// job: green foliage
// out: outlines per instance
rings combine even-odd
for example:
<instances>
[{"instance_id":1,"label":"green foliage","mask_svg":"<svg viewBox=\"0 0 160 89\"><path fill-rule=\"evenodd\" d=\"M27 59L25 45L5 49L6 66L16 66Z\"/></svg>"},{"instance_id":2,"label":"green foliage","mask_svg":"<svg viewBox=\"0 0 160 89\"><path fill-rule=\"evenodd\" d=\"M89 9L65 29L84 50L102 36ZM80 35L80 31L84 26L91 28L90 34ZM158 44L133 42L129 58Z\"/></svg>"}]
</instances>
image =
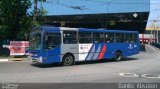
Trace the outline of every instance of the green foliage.
<instances>
[{"instance_id":1,"label":"green foliage","mask_svg":"<svg viewBox=\"0 0 160 89\"><path fill-rule=\"evenodd\" d=\"M42 8L41 8L37 10L37 20L38 21L32 22L33 27L38 26L44 23L41 23L45 20L44 19L48 12L46 12L48 11ZM34 13L32 11L31 13L32 17Z\"/></svg>"},{"instance_id":2,"label":"green foliage","mask_svg":"<svg viewBox=\"0 0 160 89\"><path fill-rule=\"evenodd\" d=\"M34 8L33 12L31 12L32 17L33 16L32 28L33 27L41 25L44 20L44 16L47 14L47 10L43 9L43 7L39 8L38 7L37 5L39 1L40 2L42 3L48 1L46 0L34 0L34 4L33 2L34 6Z\"/></svg>"},{"instance_id":3,"label":"green foliage","mask_svg":"<svg viewBox=\"0 0 160 89\"><path fill-rule=\"evenodd\" d=\"M0 0L0 41L7 38L7 39L14 40L18 38L19 39L21 39L25 38L26 41L27 40L29 39L24 37L28 36L26 37L28 37L31 29L32 27L41 25L44 20L44 16L48 13L47 12L46 10L42 8L38 8L37 11L37 19L34 23L33 20L33 12L31 12L27 13L27 11L31 6L33 3L31 5L31 0ZM46 2L46 0L42 0L44 2ZM40 1L41 1L41 0L37 0Z\"/></svg>"},{"instance_id":4,"label":"green foliage","mask_svg":"<svg viewBox=\"0 0 160 89\"><path fill-rule=\"evenodd\" d=\"M7 38L11 39L15 39L17 38L17 34L21 31L28 30L28 28L26 28L30 23L29 24L30 20L27 14L27 10L30 8L31 4L30 0L1 0L0 3L0 26L3 26L7 28L4 29L3 27L3 30L5 30L5 34L0 34L2 37L2 35L6 35ZM1 27L0 30L1 30L0 33L1 31L3 32Z\"/></svg>"}]
</instances>

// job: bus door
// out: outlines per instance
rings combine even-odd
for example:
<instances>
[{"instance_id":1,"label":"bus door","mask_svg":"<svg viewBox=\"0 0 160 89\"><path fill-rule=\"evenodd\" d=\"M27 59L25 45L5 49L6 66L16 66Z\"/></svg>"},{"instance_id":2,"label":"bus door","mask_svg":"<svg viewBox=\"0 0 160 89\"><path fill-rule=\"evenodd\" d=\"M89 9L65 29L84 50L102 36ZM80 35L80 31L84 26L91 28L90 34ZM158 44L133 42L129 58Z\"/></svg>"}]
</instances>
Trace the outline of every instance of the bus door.
<instances>
[{"instance_id":1,"label":"bus door","mask_svg":"<svg viewBox=\"0 0 160 89\"><path fill-rule=\"evenodd\" d=\"M46 32L44 35L44 42L43 40L44 44L44 48L46 51L45 50L46 55L45 53L46 57L46 63L59 62L60 62L60 56L61 50L60 49L61 45L60 47L61 43L61 33L59 32Z\"/></svg>"},{"instance_id":2,"label":"bus door","mask_svg":"<svg viewBox=\"0 0 160 89\"><path fill-rule=\"evenodd\" d=\"M62 51L61 49L62 59L67 53L68 55L68 53L73 55L76 62L77 60L78 62L78 43L77 45L78 40L77 42L78 38L77 35L78 35L77 31L73 30L74 31L70 30L65 30L67 31L63 31L63 36L62 34L63 39L62 37L63 41L63 43L61 46Z\"/></svg>"}]
</instances>

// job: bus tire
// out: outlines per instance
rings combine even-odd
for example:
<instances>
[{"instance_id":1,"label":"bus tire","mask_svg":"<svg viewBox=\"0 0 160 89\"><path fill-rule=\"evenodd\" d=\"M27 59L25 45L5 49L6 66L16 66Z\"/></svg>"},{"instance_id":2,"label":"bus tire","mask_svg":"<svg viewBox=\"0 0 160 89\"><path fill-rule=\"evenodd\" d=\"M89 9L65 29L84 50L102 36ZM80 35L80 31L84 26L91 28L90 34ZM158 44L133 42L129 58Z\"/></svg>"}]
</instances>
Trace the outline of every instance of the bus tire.
<instances>
[{"instance_id":1,"label":"bus tire","mask_svg":"<svg viewBox=\"0 0 160 89\"><path fill-rule=\"evenodd\" d=\"M115 53L115 61L119 61L122 60L122 52L118 51Z\"/></svg>"},{"instance_id":2,"label":"bus tire","mask_svg":"<svg viewBox=\"0 0 160 89\"><path fill-rule=\"evenodd\" d=\"M69 66L73 65L74 61L74 57L70 54L66 54L63 58L62 63L63 66Z\"/></svg>"}]
</instances>

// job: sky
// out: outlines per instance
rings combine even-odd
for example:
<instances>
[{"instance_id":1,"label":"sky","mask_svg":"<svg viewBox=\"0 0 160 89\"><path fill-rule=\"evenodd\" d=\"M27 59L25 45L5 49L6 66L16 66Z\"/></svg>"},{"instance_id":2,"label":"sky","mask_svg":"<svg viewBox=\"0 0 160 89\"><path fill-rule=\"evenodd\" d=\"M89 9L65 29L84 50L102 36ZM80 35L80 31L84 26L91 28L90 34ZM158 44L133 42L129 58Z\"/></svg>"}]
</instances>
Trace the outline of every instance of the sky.
<instances>
[{"instance_id":1,"label":"sky","mask_svg":"<svg viewBox=\"0 0 160 89\"><path fill-rule=\"evenodd\" d=\"M150 14L148 24L147 26L150 27L152 22L154 21L152 20L159 20L159 21L156 23L160 25L160 4L160 0L153 0L149 1L151 2L150 10Z\"/></svg>"},{"instance_id":2,"label":"sky","mask_svg":"<svg viewBox=\"0 0 160 89\"><path fill-rule=\"evenodd\" d=\"M84 14L101 13L112 13L123 12L140 11L149 11L150 9L150 14L148 22L147 27L151 26L151 24L153 21L154 20L159 20L158 24L160 25L160 0L48 0L48 2L46 3L41 4L40 2L38 5L39 7L43 6L43 8L44 8L48 11L48 15L55 15L72 14ZM149 5L149 1L150 3L150 8ZM32 0L31 0L32 2L34 1ZM141 4L136 4L139 3ZM33 5L32 8L33 10Z\"/></svg>"}]
</instances>

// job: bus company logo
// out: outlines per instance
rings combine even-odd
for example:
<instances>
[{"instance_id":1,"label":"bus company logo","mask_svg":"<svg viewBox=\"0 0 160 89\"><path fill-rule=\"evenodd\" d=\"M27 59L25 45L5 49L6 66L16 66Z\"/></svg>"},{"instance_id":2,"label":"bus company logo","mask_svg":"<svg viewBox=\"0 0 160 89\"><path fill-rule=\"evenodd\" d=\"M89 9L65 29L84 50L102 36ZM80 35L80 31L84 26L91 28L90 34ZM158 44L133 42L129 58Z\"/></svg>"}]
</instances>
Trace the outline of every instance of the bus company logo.
<instances>
[{"instance_id":1,"label":"bus company logo","mask_svg":"<svg viewBox=\"0 0 160 89\"><path fill-rule=\"evenodd\" d=\"M129 49L133 49L132 44L129 44L129 48L128 46Z\"/></svg>"}]
</instances>

